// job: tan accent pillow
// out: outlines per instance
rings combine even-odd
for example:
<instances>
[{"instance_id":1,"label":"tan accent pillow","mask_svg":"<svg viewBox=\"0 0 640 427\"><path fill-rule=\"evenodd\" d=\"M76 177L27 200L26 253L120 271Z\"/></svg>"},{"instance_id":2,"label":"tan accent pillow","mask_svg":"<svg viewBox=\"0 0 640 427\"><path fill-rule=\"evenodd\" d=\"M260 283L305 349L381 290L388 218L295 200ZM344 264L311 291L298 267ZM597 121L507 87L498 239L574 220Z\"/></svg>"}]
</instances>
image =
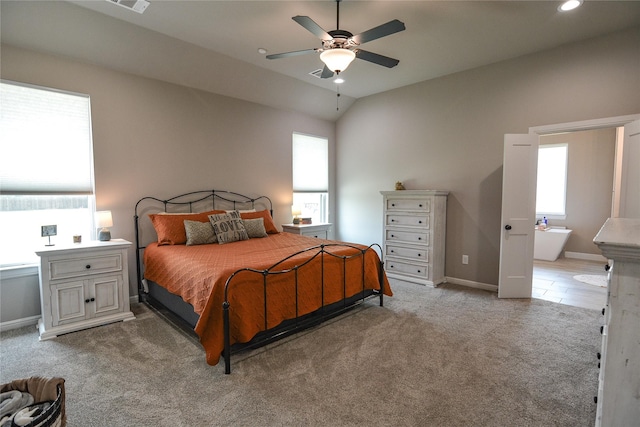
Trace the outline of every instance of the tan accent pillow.
<instances>
[{"instance_id":1,"label":"tan accent pillow","mask_svg":"<svg viewBox=\"0 0 640 427\"><path fill-rule=\"evenodd\" d=\"M208 244L212 244L217 242L217 237L210 222L204 222L185 220L184 224L187 238L186 242L186 246Z\"/></svg>"},{"instance_id":2,"label":"tan accent pillow","mask_svg":"<svg viewBox=\"0 0 640 427\"><path fill-rule=\"evenodd\" d=\"M243 220L243 222L249 238L259 238L268 237L267 233L264 226L264 218L257 218L255 219L247 219Z\"/></svg>"},{"instance_id":3,"label":"tan accent pillow","mask_svg":"<svg viewBox=\"0 0 640 427\"><path fill-rule=\"evenodd\" d=\"M264 222L265 231L269 234L275 234L279 233L279 232L274 223L270 213L267 209L262 211L254 212L242 212L241 215L242 219L244 220L248 219L263 218Z\"/></svg>"}]
</instances>

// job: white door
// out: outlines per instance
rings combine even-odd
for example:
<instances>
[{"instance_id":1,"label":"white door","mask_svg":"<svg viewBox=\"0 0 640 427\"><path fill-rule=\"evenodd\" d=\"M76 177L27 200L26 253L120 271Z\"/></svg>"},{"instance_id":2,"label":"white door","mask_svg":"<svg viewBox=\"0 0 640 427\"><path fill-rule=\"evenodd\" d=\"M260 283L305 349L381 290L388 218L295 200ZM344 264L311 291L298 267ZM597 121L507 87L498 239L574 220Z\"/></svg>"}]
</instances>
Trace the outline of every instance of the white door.
<instances>
[{"instance_id":1,"label":"white door","mask_svg":"<svg viewBox=\"0 0 640 427\"><path fill-rule=\"evenodd\" d=\"M620 217L633 218L640 218L640 166L640 132L640 119L624 125L624 136L622 166L621 171Z\"/></svg>"},{"instance_id":2,"label":"white door","mask_svg":"<svg viewBox=\"0 0 640 427\"><path fill-rule=\"evenodd\" d=\"M498 298L530 298L532 293L533 255L535 215L538 145L538 134L505 134L504 145L502 208L500 258L500 267L498 289Z\"/></svg>"}]
</instances>

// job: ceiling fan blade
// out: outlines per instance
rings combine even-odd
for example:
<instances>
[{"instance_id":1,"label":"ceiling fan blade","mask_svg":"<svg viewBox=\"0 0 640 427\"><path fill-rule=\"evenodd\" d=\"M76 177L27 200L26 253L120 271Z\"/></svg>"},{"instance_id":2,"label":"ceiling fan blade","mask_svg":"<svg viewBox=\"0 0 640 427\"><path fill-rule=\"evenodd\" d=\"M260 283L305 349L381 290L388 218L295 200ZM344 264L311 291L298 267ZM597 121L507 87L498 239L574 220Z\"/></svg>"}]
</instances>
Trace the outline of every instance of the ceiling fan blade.
<instances>
[{"instance_id":1,"label":"ceiling fan blade","mask_svg":"<svg viewBox=\"0 0 640 427\"><path fill-rule=\"evenodd\" d=\"M360 45L373 40L383 37L405 30L405 24L396 19L371 29L359 34L352 37L352 39L356 44Z\"/></svg>"},{"instance_id":2,"label":"ceiling fan blade","mask_svg":"<svg viewBox=\"0 0 640 427\"><path fill-rule=\"evenodd\" d=\"M331 78L334 74L335 73L331 70L325 65L323 69L320 77L323 79Z\"/></svg>"},{"instance_id":3,"label":"ceiling fan blade","mask_svg":"<svg viewBox=\"0 0 640 427\"><path fill-rule=\"evenodd\" d=\"M295 56L307 54L311 53L315 53L319 50L314 48L315 49L309 49L297 51L294 51L282 53L267 55L266 58L269 59L276 59Z\"/></svg>"},{"instance_id":4,"label":"ceiling fan blade","mask_svg":"<svg viewBox=\"0 0 640 427\"><path fill-rule=\"evenodd\" d=\"M299 15L292 18L295 21L300 25L322 40L332 40L332 37L313 20L307 16L299 16Z\"/></svg>"},{"instance_id":5,"label":"ceiling fan blade","mask_svg":"<svg viewBox=\"0 0 640 427\"><path fill-rule=\"evenodd\" d=\"M390 68L394 67L399 64L399 60L367 51L359 49L354 52L356 52L356 58L360 59Z\"/></svg>"}]
</instances>

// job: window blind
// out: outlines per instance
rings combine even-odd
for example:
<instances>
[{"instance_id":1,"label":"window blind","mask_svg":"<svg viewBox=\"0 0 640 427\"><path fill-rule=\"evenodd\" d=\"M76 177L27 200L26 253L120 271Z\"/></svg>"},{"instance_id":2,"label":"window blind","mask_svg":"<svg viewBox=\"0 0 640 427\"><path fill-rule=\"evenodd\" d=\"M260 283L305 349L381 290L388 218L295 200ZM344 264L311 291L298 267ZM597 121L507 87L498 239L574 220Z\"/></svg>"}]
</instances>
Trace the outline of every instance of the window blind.
<instances>
[{"instance_id":1,"label":"window blind","mask_svg":"<svg viewBox=\"0 0 640 427\"><path fill-rule=\"evenodd\" d=\"M0 191L4 194L24 195L71 194L93 194L93 168L90 102L89 96L2 80L0 86Z\"/></svg>"},{"instance_id":2,"label":"window blind","mask_svg":"<svg viewBox=\"0 0 640 427\"><path fill-rule=\"evenodd\" d=\"M328 139L293 133L293 192L328 192Z\"/></svg>"}]
</instances>

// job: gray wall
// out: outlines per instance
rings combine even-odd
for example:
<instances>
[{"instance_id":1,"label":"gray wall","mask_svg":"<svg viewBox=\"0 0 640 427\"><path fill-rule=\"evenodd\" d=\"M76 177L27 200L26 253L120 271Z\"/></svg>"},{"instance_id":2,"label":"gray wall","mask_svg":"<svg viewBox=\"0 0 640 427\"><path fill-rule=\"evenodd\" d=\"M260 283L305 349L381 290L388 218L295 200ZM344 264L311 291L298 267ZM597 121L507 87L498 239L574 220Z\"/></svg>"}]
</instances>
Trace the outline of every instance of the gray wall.
<instances>
[{"instance_id":1,"label":"gray wall","mask_svg":"<svg viewBox=\"0 0 640 427\"><path fill-rule=\"evenodd\" d=\"M293 131L326 137L329 141L330 167L330 190L334 188L335 124L332 122L185 87L123 73L2 44L0 74L6 79L88 94L91 98L94 149L96 202L98 210L111 209L113 216L112 237L134 241L133 215L135 202L145 196L168 197L189 191L208 189L227 189L251 195L268 195L274 203L274 219L276 224L291 223L292 180L291 149ZM25 304L23 295L15 294L15 280L3 281L0 291L3 303L24 306L22 317L34 316L32 303ZM135 275L135 252L132 248L129 253L131 295L137 294ZM16 310L2 311L0 322L13 321ZM31 296L37 279L32 277L28 281L28 292ZM334 218L335 200L332 195L330 218Z\"/></svg>"},{"instance_id":2,"label":"gray wall","mask_svg":"<svg viewBox=\"0 0 640 427\"><path fill-rule=\"evenodd\" d=\"M446 276L494 286L498 283L502 186L503 141L505 133L528 133L530 127L640 113L640 98L637 90L640 86L640 27L603 37L447 76L360 99L338 120L337 131L338 232L342 239L367 242L380 242L382 238L382 198L378 191L393 189L395 181L403 181L408 189L432 189L449 190L446 248ZM461 254L469 254L469 265L461 264Z\"/></svg>"},{"instance_id":3,"label":"gray wall","mask_svg":"<svg viewBox=\"0 0 640 427\"><path fill-rule=\"evenodd\" d=\"M601 255L601 251L593 243L593 239L606 220L611 216L615 154L616 128L576 132L544 136L540 138L540 145L547 144L568 143L567 191L566 206L566 219L562 220L556 219L549 220L550 226L563 226L573 230L571 235L565 247L565 251Z\"/></svg>"},{"instance_id":4,"label":"gray wall","mask_svg":"<svg viewBox=\"0 0 640 427\"><path fill-rule=\"evenodd\" d=\"M3 78L91 94L95 156L97 209L111 209L114 216L113 236L133 240L133 206L140 197L148 195L169 196L186 191L213 187L272 196L277 224L290 221L291 187L291 133L296 131L330 138L331 219L339 239L364 243L381 242L382 225L382 201L379 191L393 189L394 182L401 179L409 189L426 188L451 190L448 207L446 276L496 285L498 272L503 140L504 133L526 133L531 126L640 113L640 98L630 88L640 87L640 28L605 37L425 82L358 100L336 124L299 114L85 64L62 58L2 45L0 69ZM24 304L24 296L5 291L12 283L2 283L1 300L32 307L32 302ZM470 254L469 266L459 263L462 253ZM130 263L133 267L134 253L130 251ZM24 318L38 313L23 312Z\"/></svg>"}]
</instances>

